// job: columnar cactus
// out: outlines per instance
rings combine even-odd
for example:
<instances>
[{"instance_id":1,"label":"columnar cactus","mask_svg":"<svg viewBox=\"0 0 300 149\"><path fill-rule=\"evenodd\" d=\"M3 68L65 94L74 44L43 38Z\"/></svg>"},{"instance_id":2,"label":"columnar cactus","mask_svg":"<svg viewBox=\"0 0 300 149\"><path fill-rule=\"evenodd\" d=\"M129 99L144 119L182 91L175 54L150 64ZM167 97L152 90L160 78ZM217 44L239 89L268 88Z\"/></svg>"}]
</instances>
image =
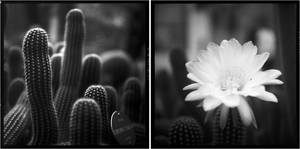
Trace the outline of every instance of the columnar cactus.
<instances>
[{"instance_id":1,"label":"columnar cactus","mask_svg":"<svg viewBox=\"0 0 300 149\"><path fill-rule=\"evenodd\" d=\"M8 87L8 100L7 100L9 104L9 107L13 107L16 103L21 93L24 91L25 87L25 83L23 78L16 78L13 80L12 81Z\"/></svg>"},{"instance_id":2,"label":"columnar cactus","mask_svg":"<svg viewBox=\"0 0 300 149\"><path fill-rule=\"evenodd\" d=\"M8 54L8 58L9 72L10 78L13 79L19 77L23 78L24 76L24 63L22 53L22 51L20 47L13 46L15 47L11 47Z\"/></svg>"},{"instance_id":3,"label":"columnar cactus","mask_svg":"<svg viewBox=\"0 0 300 149\"><path fill-rule=\"evenodd\" d=\"M141 102L140 96L136 95L138 94L132 90L128 90L123 94L122 99L122 106L123 104L122 110L124 113L124 114L128 116L131 121L136 122L138 123L139 121L140 108Z\"/></svg>"},{"instance_id":4,"label":"columnar cactus","mask_svg":"<svg viewBox=\"0 0 300 149\"><path fill-rule=\"evenodd\" d=\"M221 112L221 108L218 108L215 114L215 115L213 123L213 128L212 132L213 138L213 144L216 145L242 145L244 142L245 138L246 128L242 122L238 112L237 109L229 109L228 117L227 118L227 122L224 128L221 127L220 122Z\"/></svg>"},{"instance_id":5,"label":"columnar cactus","mask_svg":"<svg viewBox=\"0 0 300 149\"><path fill-rule=\"evenodd\" d=\"M173 146L193 146L195 147L201 145L203 142L203 136L202 127L198 124L196 120L190 117L181 117L177 119L176 119L172 125L171 126L169 133L170 145Z\"/></svg>"},{"instance_id":6,"label":"columnar cactus","mask_svg":"<svg viewBox=\"0 0 300 149\"><path fill-rule=\"evenodd\" d=\"M71 116L70 121L70 141L71 145L100 145L100 141L102 132L101 123L101 113L99 105L95 102L95 100L87 98L79 98L74 104L72 108Z\"/></svg>"},{"instance_id":7,"label":"columnar cactus","mask_svg":"<svg viewBox=\"0 0 300 149\"><path fill-rule=\"evenodd\" d=\"M8 114L5 115L4 120L4 125L3 134L4 132L3 139L4 145L6 146L18 144L21 139L23 133L25 133L26 125L28 122L30 118L30 106L29 101L27 97L27 93L28 92L24 91L23 92L20 96L15 106L10 110Z\"/></svg>"},{"instance_id":8,"label":"columnar cactus","mask_svg":"<svg viewBox=\"0 0 300 149\"><path fill-rule=\"evenodd\" d=\"M105 89L107 93L108 100L110 104L109 105L108 114L111 118L112 113L117 110L117 102L118 96L117 92L115 88L111 86L104 86Z\"/></svg>"},{"instance_id":9,"label":"columnar cactus","mask_svg":"<svg viewBox=\"0 0 300 149\"><path fill-rule=\"evenodd\" d=\"M53 77L52 81L53 95L56 95L57 90L59 86L60 76L61 64L62 64L61 60L62 62L62 54L55 54L51 57L50 62L51 60L52 74L52 79Z\"/></svg>"},{"instance_id":10,"label":"columnar cactus","mask_svg":"<svg viewBox=\"0 0 300 149\"><path fill-rule=\"evenodd\" d=\"M33 127L33 135L30 144L35 145L48 145L57 143L58 128L56 111L53 104L52 99L52 82L50 63L48 52L47 37L47 33L43 29L39 28L33 28L26 33L23 43L23 52L25 60L25 82L29 100L31 107L31 112Z\"/></svg>"},{"instance_id":11,"label":"columnar cactus","mask_svg":"<svg viewBox=\"0 0 300 149\"><path fill-rule=\"evenodd\" d=\"M100 58L98 55L94 54L87 54L83 59L82 72L80 88L79 93L80 97L84 96L85 90L91 85L95 84L99 84L100 83L101 67L101 63Z\"/></svg>"},{"instance_id":12,"label":"columnar cactus","mask_svg":"<svg viewBox=\"0 0 300 149\"><path fill-rule=\"evenodd\" d=\"M60 142L64 142L68 141L69 137L69 122L71 109L73 104L78 97L80 79L81 71L81 64L83 45L84 40L85 36L85 23L83 14L81 10L77 9L73 9L68 12L66 17L65 36L65 48L63 56L63 62L61 70L60 83L59 89L57 91L55 99L55 105L57 109L60 129L59 140Z\"/></svg>"},{"instance_id":13,"label":"columnar cactus","mask_svg":"<svg viewBox=\"0 0 300 149\"><path fill-rule=\"evenodd\" d=\"M93 99L99 104L101 112L102 118L101 122L102 132L102 143L110 143L110 141L112 141L113 134L112 133L110 125L110 119L109 112L110 102L108 99L107 93L104 87L100 85L91 85L86 91L84 97Z\"/></svg>"},{"instance_id":14,"label":"columnar cactus","mask_svg":"<svg viewBox=\"0 0 300 149\"><path fill-rule=\"evenodd\" d=\"M103 62L103 74L101 80L102 80L102 84L108 85L112 85L113 86L119 91L119 90L121 86L124 82L130 75L132 71L132 61L128 55L123 52L111 51L112 52L107 52L102 54Z\"/></svg>"}]
</instances>

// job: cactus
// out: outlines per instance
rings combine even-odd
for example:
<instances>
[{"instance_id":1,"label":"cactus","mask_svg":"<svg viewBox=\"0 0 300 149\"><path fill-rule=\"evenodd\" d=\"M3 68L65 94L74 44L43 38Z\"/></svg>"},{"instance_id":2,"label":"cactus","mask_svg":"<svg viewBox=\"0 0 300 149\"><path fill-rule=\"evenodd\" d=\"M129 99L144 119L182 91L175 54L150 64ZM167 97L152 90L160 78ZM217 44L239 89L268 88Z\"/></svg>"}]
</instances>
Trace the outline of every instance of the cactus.
<instances>
[{"instance_id":1,"label":"cactus","mask_svg":"<svg viewBox=\"0 0 300 149\"><path fill-rule=\"evenodd\" d=\"M55 46L55 52L58 53L62 53L63 50L65 46L64 42L58 42Z\"/></svg>"},{"instance_id":2,"label":"cactus","mask_svg":"<svg viewBox=\"0 0 300 149\"><path fill-rule=\"evenodd\" d=\"M110 104L109 105L108 114L110 118L112 114L112 113L117 110L117 102L118 96L117 92L115 88L111 86L104 86L105 89L107 93L108 100Z\"/></svg>"},{"instance_id":3,"label":"cactus","mask_svg":"<svg viewBox=\"0 0 300 149\"><path fill-rule=\"evenodd\" d=\"M51 60L52 74L52 87L53 95L56 95L57 90L59 86L60 76L61 65L62 61L61 63L62 59L62 54L55 54L51 57L50 62Z\"/></svg>"},{"instance_id":4,"label":"cactus","mask_svg":"<svg viewBox=\"0 0 300 149\"><path fill-rule=\"evenodd\" d=\"M26 125L29 121L30 117L30 106L29 101L27 97L27 92L25 91L23 91L18 100L15 106L10 110L8 114L5 115L4 120L4 126L3 133L4 133L3 137L4 141L3 141L5 146L15 145L16 144L20 143L21 139L22 139L22 135L25 131L26 129Z\"/></svg>"},{"instance_id":5,"label":"cactus","mask_svg":"<svg viewBox=\"0 0 300 149\"><path fill-rule=\"evenodd\" d=\"M161 136L157 136L154 138L154 142L152 146L156 147L157 146L161 147L162 146L168 146L170 144L168 138L166 136L160 135Z\"/></svg>"},{"instance_id":6,"label":"cactus","mask_svg":"<svg viewBox=\"0 0 300 149\"><path fill-rule=\"evenodd\" d=\"M25 82L31 107L31 114L33 126L33 135L30 144L35 145L46 145L55 144L57 141L58 128L56 111L52 102L52 92L51 81L52 81L50 64L48 52L47 40L47 33L43 29L39 28L33 28L27 32L24 38L23 45L23 52L25 60Z\"/></svg>"},{"instance_id":7,"label":"cactus","mask_svg":"<svg viewBox=\"0 0 300 149\"><path fill-rule=\"evenodd\" d=\"M148 138L146 135L146 133L145 126L141 124L135 123L134 125L134 129L136 137L134 138L136 138L135 145L146 145Z\"/></svg>"},{"instance_id":8,"label":"cactus","mask_svg":"<svg viewBox=\"0 0 300 149\"><path fill-rule=\"evenodd\" d=\"M173 146L195 146L193 147L200 146L203 142L203 136L202 127L198 124L196 120L190 117L181 117L177 119L176 119L172 125L171 124L171 128L169 132L170 145Z\"/></svg>"},{"instance_id":9,"label":"cactus","mask_svg":"<svg viewBox=\"0 0 300 149\"><path fill-rule=\"evenodd\" d=\"M8 54L8 59L9 71L10 79L13 79L19 77L23 78L24 76L24 63L22 53L22 51L20 47L13 46L15 47L11 47Z\"/></svg>"},{"instance_id":10,"label":"cactus","mask_svg":"<svg viewBox=\"0 0 300 149\"><path fill-rule=\"evenodd\" d=\"M5 110L1 112L5 113L4 114L4 115L7 114L10 108L9 103L7 96L7 92L8 88L7 90L9 83L8 85L9 81L9 77L8 72L5 68L4 71L2 82L4 85L3 89L3 93L2 94L5 100L3 108Z\"/></svg>"},{"instance_id":11,"label":"cactus","mask_svg":"<svg viewBox=\"0 0 300 149\"><path fill-rule=\"evenodd\" d=\"M110 119L109 112L110 102L108 99L107 93L105 89L105 88L100 85L91 85L86 91L84 97L87 98L91 98L93 99L99 104L101 112L102 118L101 122L102 121L101 125L102 129L102 134L101 139L102 137L102 142L100 143L111 143L109 142L113 141L113 136L110 125Z\"/></svg>"},{"instance_id":12,"label":"cactus","mask_svg":"<svg viewBox=\"0 0 300 149\"><path fill-rule=\"evenodd\" d=\"M67 142L69 138L69 121L71 109L73 104L78 97L80 77L81 73L81 64L83 45L84 40L85 36L85 26L84 17L82 11L78 9L73 9L68 12L66 17L65 36L65 48L63 56L63 62L61 72L59 89L57 91L56 96L54 101L57 109L60 129L59 140L61 142Z\"/></svg>"},{"instance_id":13,"label":"cactus","mask_svg":"<svg viewBox=\"0 0 300 149\"><path fill-rule=\"evenodd\" d=\"M216 145L242 145L244 142L246 130L246 128L243 124L236 108L230 108L228 112L227 122L226 123L223 129L220 124L221 111L221 108L218 108L215 114L213 122L212 137L213 135L213 144Z\"/></svg>"},{"instance_id":14,"label":"cactus","mask_svg":"<svg viewBox=\"0 0 300 149\"><path fill-rule=\"evenodd\" d=\"M20 95L23 91L25 88L25 83L23 78L16 78L13 80L12 81L8 87L8 99L9 107L13 107L16 103Z\"/></svg>"},{"instance_id":15,"label":"cactus","mask_svg":"<svg viewBox=\"0 0 300 149\"><path fill-rule=\"evenodd\" d=\"M140 110L141 100L139 94L138 94L132 90L128 90L123 94L122 101L123 102L122 105L123 105L122 110L124 113L124 114L128 116L131 121L135 122L139 122L139 118Z\"/></svg>"},{"instance_id":16,"label":"cactus","mask_svg":"<svg viewBox=\"0 0 300 149\"><path fill-rule=\"evenodd\" d=\"M103 67L102 82L101 84L107 85L111 85L114 86L119 92L119 90L121 86L124 82L130 75L132 70L132 62L129 56L123 52L122 52L110 51L112 52L107 52L102 54L103 63Z\"/></svg>"},{"instance_id":17,"label":"cactus","mask_svg":"<svg viewBox=\"0 0 300 149\"><path fill-rule=\"evenodd\" d=\"M74 104L72 108L71 116L70 121L70 141L71 145L99 145L102 131L101 124L101 113L99 105L95 102L95 100L87 98L79 98Z\"/></svg>"},{"instance_id":18,"label":"cactus","mask_svg":"<svg viewBox=\"0 0 300 149\"><path fill-rule=\"evenodd\" d=\"M83 60L82 72L80 88L79 93L80 97L84 96L85 90L91 85L95 84L99 84L100 82L101 63L100 58L98 55L94 54L89 54L85 56Z\"/></svg>"}]
</instances>

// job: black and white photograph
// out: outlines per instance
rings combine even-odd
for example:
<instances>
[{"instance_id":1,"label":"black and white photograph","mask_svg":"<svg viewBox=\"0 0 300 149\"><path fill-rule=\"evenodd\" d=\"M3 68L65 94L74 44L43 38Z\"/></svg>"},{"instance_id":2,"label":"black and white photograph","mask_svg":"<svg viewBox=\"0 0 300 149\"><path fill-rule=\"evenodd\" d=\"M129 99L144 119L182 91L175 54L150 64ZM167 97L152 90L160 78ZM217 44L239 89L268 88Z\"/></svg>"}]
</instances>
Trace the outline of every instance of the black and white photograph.
<instances>
[{"instance_id":1,"label":"black and white photograph","mask_svg":"<svg viewBox=\"0 0 300 149\"><path fill-rule=\"evenodd\" d=\"M213 2L178 3L177 2L152 2L152 9L154 17L152 24L154 28L154 44L151 49L154 60L153 76L155 81L153 88L154 93L152 101L152 147L273 147L299 147L299 99L297 85L299 77L298 68L299 50L297 44L299 35L297 23L299 19L299 6L295 3L265 3Z\"/></svg>"},{"instance_id":2,"label":"black and white photograph","mask_svg":"<svg viewBox=\"0 0 300 149\"><path fill-rule=\"evenodd\" d=\"M96 2L91 3L77 2L54 3L50 2L3 2L1 6L2 44L1 56L2 60L1 107L1 141L1 147L149 147L149 124L149 107L147 70L148 36L148 2L134 2L106 3Z\"/></svg>"}]
</instances>

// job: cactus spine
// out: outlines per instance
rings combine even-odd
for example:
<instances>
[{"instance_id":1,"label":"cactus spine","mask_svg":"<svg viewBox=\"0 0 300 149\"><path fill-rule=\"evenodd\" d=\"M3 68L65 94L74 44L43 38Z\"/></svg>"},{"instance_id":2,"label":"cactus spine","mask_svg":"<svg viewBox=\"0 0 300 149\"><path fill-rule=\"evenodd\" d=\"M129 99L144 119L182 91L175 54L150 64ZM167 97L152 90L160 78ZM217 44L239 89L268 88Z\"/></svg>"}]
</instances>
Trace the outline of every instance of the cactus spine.
<instances>
[{"instance_id":1,"label":"cactus spine","mask_svg":"<svg viewBox=\"0 0 300 149\"><path fill-rule=\"evenodd\" d=\"M70 121L70 141L71 145L98 145L100 144L101 132L102 127L98 127L101 125L101 113L100 109L98 105L93 99L85 98L81 98L76 101L73 106L72 109Z\"/></svg>"},{"instance_id":2,"label":"cactus spine","mask_svg":"<svg viewBox=\"0 0 300 149\"><path fill-rule=\"evenodd\" d=\"M224 128L221 128L220 122L221 112L221 108L218 108L215 114L215 118L214 116L212 135L213 133L213 144L216 145L242 145L244 140L245 134L246 129L242 122L237 110L238 109L234 109L230 108L228 112L227 122L226 123Z\"/></svg>"},{"instance_id":3,"label":"cactus spine","mask_svg":"<svg viewBox=\"0 0 300 149\"><path fill-rule=\"evenodd\" d=\"M89 54L85 56L83 60L82 74L81 79L80 89L79 93L80 97L84 96L85 90L91 85L95 84L99 84L100 83L100 79L101 65L100 58L98 55L94 54Z\"/></svg>"},{"instance_id":4,"label":"cactus spine","mask_svg":"<svg viewBox=\"0 0 300 149\"><path fill-rule=\"evenodd\" d=\"M110 118L113 112L117 110L117 99L118 97L117 92L115 88L111 86L104 86L105 89L107 93L107 97L110 104L109 105L108 113L109 117Z\"/></svg>"},{"instance_id":5,"label":"cactus spine","mask_svg":"<svg viewBox=\"0 0 300 149\"><path fill-rule=\"evenodd\" d=\"M85 26L84 17L82 11L78 9L73 9L68 12L66 17L65 36L65 48L63 56L63 62L61 72L59 89L57 91L55 99L55 105L57 109L59 121L60 130L59 139L60 142L64 142L68 141L69 137L69 122L71 109L73 104L78 97L79 86L81 70L81 64L83 45L85 34Z\"/></svg>"},{"instance_id":6,"label":"cactus spine","mask_svg":"<svg viewBox=\"0 0 300 149\"><path fill-rule=\"evenodd\" d=\"M52 78L52 81L53 95L56 95L57 90L59 86L60 76L61 65L62 55L60 54L54 54L51 58L52 75L53 80Z\"/></svg>"},{"instance_id":7,"label":"cactus spine","mask_svg":"<svg viewBox=\"0 0 300 149\"><path fill-rule=\"evenodd\" d=\"M51 81L52 81L50 64L48 52L47 40L47 33L43 29L39 28L33 28L26 33L23 43L23 50L25 61L25 79L26 87L28 94L28 98L30 102L31 108L31 113L33 125L33 134L32 139L30 144L35 145L46 145L55 144L57 141L58 128L56 111L52 102L52 87Z\"/></svg>"},{"instance_id":8,"label":"cactus spine","mask_svg":"<svg viewBox=\"0 0 300 149\"><path fill-rule=\"evenodd\" d=\"M20 95L23 91L25 88L25 83L23 78L16 78L13 80L12 81L8 87L8 99L9 107L13 107L16 103Z\"/></svg>"},{"instance_id":9,"label":"cactus spine","mask_svg":"<svg viewBox=\"0 0 300 149\"><path fill-rule=\"evenodd\" d=\"M173 146L198 146L202 144L203 142L203 134L201 126L198 124L196 120L190 117L181 117L177 119L176 119L172 125L171 124L171 128L169 132L170 145Z\"/></svg>"},{"instance_id":10,"label":"cactus spine","mask_svg":"<svg viewBox=\"0 0 300 149\"><path fill-rule=\"evenodd\" d=\"M91 98L93 99L99 104L101 112L102 118L102 125L101 123L102 131L102 142L100 143L109 143L113 140L112 135L113 135L110 126L110 117L108 114L108 113L110 102L108 99L106 91L104 87L100 85L91 85L86 91L84 97L87 98Z\"/></svg>"},{"instance_id":11,"label":"cactus spine","mask_svg":"<svg viewBox=\"0 0 300 149\"><path fill-rule=\"evenodd\" d=\"M4 141L3 141L5 146L14 145L19 143L20 139L26 128L26 124L28 123L30 116L30 106L29 101L27 97L27 93L28 92L24 91L23 92L20 96L16 104L9 112L4 118L4 127L3 131L4 133L3 137Z\"/></svg>"}]
</instances>

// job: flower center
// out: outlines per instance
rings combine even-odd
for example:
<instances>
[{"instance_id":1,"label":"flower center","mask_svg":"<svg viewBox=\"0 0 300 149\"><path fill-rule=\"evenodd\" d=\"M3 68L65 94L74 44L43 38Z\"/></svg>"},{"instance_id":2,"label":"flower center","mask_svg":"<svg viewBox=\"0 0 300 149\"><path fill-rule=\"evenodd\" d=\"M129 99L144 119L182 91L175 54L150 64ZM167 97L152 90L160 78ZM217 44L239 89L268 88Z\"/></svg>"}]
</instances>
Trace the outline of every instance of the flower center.
<instances>
[{"instance_id":1,"label":"flower center","mask_svg":"<svg viewBox=\"0 0 300 149\"><path fill-rule=\"evenodd\" d=\"M245 74L243 70L239 67L232 67L232 68L225 70L222 76L221 75L220 83L220 87L221 91L228 92L226 93L232 94L242 90L245 80Z\"/></svg>"}]
</instances>

